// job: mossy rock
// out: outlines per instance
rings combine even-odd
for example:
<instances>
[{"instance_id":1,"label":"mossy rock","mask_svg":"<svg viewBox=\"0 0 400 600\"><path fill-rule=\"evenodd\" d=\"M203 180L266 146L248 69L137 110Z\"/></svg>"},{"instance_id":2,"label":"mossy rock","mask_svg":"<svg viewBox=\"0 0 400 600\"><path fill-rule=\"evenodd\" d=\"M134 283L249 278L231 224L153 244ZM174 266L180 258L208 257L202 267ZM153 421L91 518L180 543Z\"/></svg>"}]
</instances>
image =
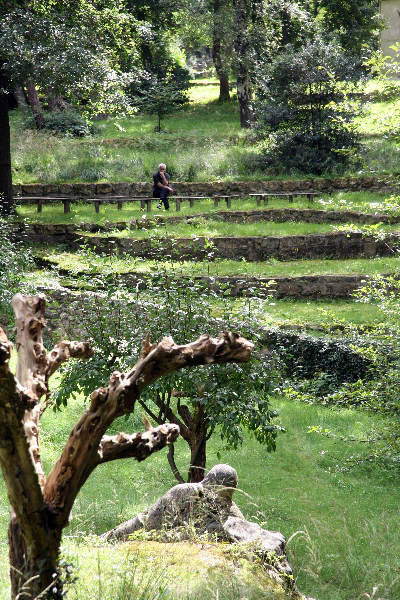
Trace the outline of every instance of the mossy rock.
<instances>
[{"instance_id":1,"label":"mossy rock","mask_svg":"<svg viewBox=\"0 0 400 600\"><path fill-rule=\"evenodd\" d=\"M83 598L97 598L100 589L103 597L112 600L126 600L132 598L143 600L290 600L301 597L295 594L291 595L276 581L254 552L254 547L242 545L204 541L164 542L138 538L122 544L101 544L96 540L76 545L71 541L67 541L64 547L64 558L75 566L74 572L78 577L77 582L68 589L68 599L79 600Z\"/></svg>"},{"instance_id":2,"label":"mossy rock","mask_svg":"<svg viewBox=\"0 0 400 600\"><path fill-rule=\"evenodd\" d=\"M241 598L249 600L283 600L289 597L280 584L275 581L267 569L254 553L254 549L240 546L236 544L220 543L176 542L169 543L153 541L142 541L136 540L129 543L129 552L137 558L146 570L154 567L159 568L164 572L172 598L218 598L222 600L232 600Z\"/></svg>"}]
</instances>

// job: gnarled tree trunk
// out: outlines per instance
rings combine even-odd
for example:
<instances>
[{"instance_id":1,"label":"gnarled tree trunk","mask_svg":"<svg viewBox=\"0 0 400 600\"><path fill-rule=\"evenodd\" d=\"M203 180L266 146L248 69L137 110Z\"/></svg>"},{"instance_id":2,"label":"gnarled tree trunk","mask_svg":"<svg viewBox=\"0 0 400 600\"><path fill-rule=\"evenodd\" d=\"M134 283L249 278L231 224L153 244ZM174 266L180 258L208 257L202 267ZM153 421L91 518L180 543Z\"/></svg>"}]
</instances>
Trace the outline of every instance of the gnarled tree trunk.
<instances>
[{"instance_id":1,"label":"gnarled tree trunk","mask_svg":"<svg viewBox=\"0 0 400 600\"><path fill-rule=\"evenodd\" d=\"M63 598L62 581L59 576L58 569L58 563L61 539L61 530L55 531L49 526L47 532L47 542L45 550L39 553L31 551L27 546L23 533L14 514L10 520L8 532L11 591L12 598L14 598L23 591L30 594L35 597L47 590L51 590L51 597L58 600Z\"/></svg>"},{"instance_id":2,"label":"gnarled tree trunk","mask_svg":"<svg viewBox=\"0 0 400 600\"><path fill-rule=\"evenodd\" d=\"M141 461L166 445L172 444L180 433L177 424L164 424L152 429L148 424L145 432L110 436L104 434L115 418L132 412L143 389L160 377L180 368L205 364L248 361L253 345L236 334L224 333L218 339L203 335L196 341L179 347L171 338L165 338L157 345L144 340L142 353L136 365L127 373L113 372L107 387L96 389L91 396L91 403L71 432L61 455L47 477L44 472L39 448L39 420L44 408L40 398L49 399L48 379L60 365L71 357L88 358L93 354L87 343L64 341L59 343L47 354L42 342L45 302L42 296L25 297L19 294L12 299L16 318L18 359L16 377L11 372L8 365L12 347L4 332L0 327L0 466L5 480L12 513L9 531L12 599L23 592L22 596L35 598L46 590L47 597L60 600L62 596L62 583L58 571L58 557L63 528L67 525L71 509L80 489L91 473L99 464L122 458L134 458Z\"/></svg>"}]
</instances>

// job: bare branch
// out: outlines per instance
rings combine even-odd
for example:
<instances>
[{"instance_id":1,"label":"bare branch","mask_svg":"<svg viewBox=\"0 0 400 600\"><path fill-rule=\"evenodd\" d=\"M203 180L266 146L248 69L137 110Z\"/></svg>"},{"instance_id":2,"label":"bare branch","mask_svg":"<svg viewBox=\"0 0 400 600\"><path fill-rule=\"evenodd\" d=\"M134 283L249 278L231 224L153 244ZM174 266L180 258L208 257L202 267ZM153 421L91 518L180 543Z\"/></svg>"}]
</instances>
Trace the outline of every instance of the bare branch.
<instances>
[{"instance_id":1,"label":"bare branch","mask_svg":"<svg viewBox=\"0 0 400 600\"><path fill-rule=\"evenodd\" d=\"M14 310L17 330L17 344L18 358L16 378L31 396L34 401L38 402L43 395L48 395L48 380L60 365L71 358L90 358L94 353L87 342L63 341L59 343L47 354L42 339L42 332L44 324L45 299L42 295L34 296L25 296L17 293L11 302Z\"/></svg>"},{"instance_id":2,"label":"bare branch","mask_svg":"<svg viewBox=\"0 0 400 600\"><path fill-rule=\"evenodd\" d=\"M179 483L185 483L184 479L179 471L175 462L174 453L174 446L170 444L168 454L168 461L170 465L172 471L174 475L178 482Z\"/></svg>"},{"instance_id":3,"label":"bare branch","mask_svg":"<svg viewBox=\"0 0 400 600\"><path fill-rule=\"evenodd\" d=\"M19 385L9 369L8 361L11 353L12 346L3 330L0 327L0 466L6 483L8 498L19 523L24 529L27 542L35 552L40 552L47 544L43 531L43 522L50 517L46 512L41 486L40 475L32 463L32 456L28 438L25 433L23 418L27 408L31 408L30 399Z\"/></svg>"},{"instance_id":4,"label":"bare branch","mask_svg":"<svg viewBox=\"0 0 400 600\"><path fill-rule=\"evenodd\" d=\"M46 479L41 460L39 444L39 420L43 410L39 403L42 396L49 396L48 380L51 375L61 363L66 361L71 356L89 357L93 354L87 343L69 342L61 342L47 355L43 342L42 335L44 324L45 299L42 295L32 296L25 296L17 293L12 300L17 331L16 338L16 345L18 353L16 380L23 389L23 393L30 398L30 406L26 405L26 410L22 417L26 436L30 450L33 464L43 488Z\"/></svg>"},{"instance_id":5,"label":"bare branch","mask_svg":"<svg viewBox=\"0 0 400 600\"><path fill-rule=\"evenodd\" d=\"M46 354L42 339L42 330L44 326L44 320L45 300L43 296L25 296L18 294L13 297L12 304L15 314L16 330L16 347L18 352L18 356L16 376L17 381L26 389L28 394L31 395L33 400L39 401L40 397L47 392L47 387L45 383L45 370L47 365Z\"/></svg>"},{"instance_id":6,"label":"bare branch","mask_svg":"<svg viewBox=\"0 0 400 600\"><path fill-rule=\"evenodd\" d=\"M103 436L99 448L98 454L99 458L98 463L103 463L122 458L134 458L139 461L144 460L154 452L159 450L166 446L174 443L179 435L179 427L174 424L164 424L154 428L151 427L142 433L136 433L132 434L120 433L114 436Z\"/></svg>"}]
</instances>

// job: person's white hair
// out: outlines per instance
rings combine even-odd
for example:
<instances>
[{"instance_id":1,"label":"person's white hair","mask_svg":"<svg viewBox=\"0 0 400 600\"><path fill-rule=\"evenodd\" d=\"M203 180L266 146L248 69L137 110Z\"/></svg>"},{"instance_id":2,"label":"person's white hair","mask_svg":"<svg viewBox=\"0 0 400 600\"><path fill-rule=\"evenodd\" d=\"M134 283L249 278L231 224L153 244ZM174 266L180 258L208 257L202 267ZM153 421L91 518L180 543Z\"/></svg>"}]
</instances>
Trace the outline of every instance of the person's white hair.
<instances>
[{"instance_id":1,"label":"person's white hair","mask_svg":"<svg viewBox=\"0 0 400 600\"><path fill-rule=\"evenodd\" d=\"M162 163L161 162L158 166L158 170L160 170L161 166L162 167L166 168L166 164Z\"/></svg>"}]
</instances>

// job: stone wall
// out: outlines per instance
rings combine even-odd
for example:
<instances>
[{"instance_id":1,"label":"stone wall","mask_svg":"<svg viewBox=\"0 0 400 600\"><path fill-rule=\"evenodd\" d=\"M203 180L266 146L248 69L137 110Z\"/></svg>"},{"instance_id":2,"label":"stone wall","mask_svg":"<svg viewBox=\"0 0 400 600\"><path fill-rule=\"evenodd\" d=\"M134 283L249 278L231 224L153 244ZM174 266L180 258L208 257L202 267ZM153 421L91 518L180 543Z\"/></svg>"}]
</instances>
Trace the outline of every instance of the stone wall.
<instances>
[{"instance_id":1,"label":"stone wall","mask_svg":"<svg viewBox=\"0 0 400 600\"><path fill-rule=\"evenodd\" d=\"M158 258L160 254L177 259L210 260L217 258L238 260L243 259L250 261L263 261L273 258L281 260L330 258L342 258L388 256L393 254L393 244L400 242L400 236L392 236L383 241L377 241L370 237L365 237L360 233L354 233L348 234L340 232L336 233L278 237L212 237L212 249L206 244L210 241L203 237L195 238L180 238L176 240L154 240L149 239L137 240L129 238L90 236L82 236L69 241L71 247L78 247L85 241L90 248L99 253L111 253L116 251L137 257L148 258Z\"/></svg>"},{"instance_id":2,"label":"stone wall","mask_svg":"<svg viewBox=\"0 0 400 600\"><path fill-rule=\"evenodd\" d=\"M203 237L196 238L160 239L138 239L112 236L101 236L80 234L75 225L47 225L33 224L26 228L21 224L15 224L14 229L15 235L23 237L24 241L53 244L66 244L72 249L77 249L84 243L99 253L124 253L131 256L145 258L158 258L161 254L170 256L174 259L211 260L218 258L238 260L243 259L250 261L263 261L273 258L281 260L330 258L341 258L391 256L400 240L400 236L394 234L384 240L376 240L359 233L347 233L343 232L294 236L272 237L212 237L212 247L208 246L210 241Z\"/></svg>"},{"instance_id":3,"label":"stone wall","mask_svg":"<svg viewBox=\"0 0 400 600\"><path fill-rule=\"evenodd\" d=\"M200 195L209 196L221 194L244 194L262 192L274 192L313 191L330 192L338 190L356 191L361 190L392 190L397 192L400 188L400 184L394 179L390 177L385 178L369 177L339 177L341 178L296 180L283 180L240 182L173 182L174 190L177 195ZM13 192L15 196L55 196L59 195L76 196L83 198L88 197L99 197L113 195L148 196L152 194L152 182L120 182L118 183L85 183L35 184L13 185Z\"/></svg>"},{"instance_id":4,"label":"stone wall","mask_svg":"<svg viewBox=\"0 0 400 600\"><path fill-rule=\"evenodd\" d=\"M360 275L313 275L311 276L279 277L262 278L241 276L196 276L192 277L184 276L173 278L170 283L175 287L180 286L184 287L195 282L198 286L199 294L203 289L205 293L214 292L235 297L254 297L265 298L271 295L277 298L291 297L296 298L347 298L360 286L365 277ZM127 273L119 275L118 280L129 287L143 289L147 288L148 277L139 273Z\"/></svg>"},{"instance_id":5,"label":"stone wall","mask_svg":"<svg viewBox=\"0 0 400 600\"><path fill-rule=\"evenodd\" d=\"M363 213L355 211L327 211L315 209L298 209L285 208L281 209L272 209L241 211L239 210L219 211L202 215L193 215L185 217L172 217L172 219L189 220L197 216L201 216L210 219L236 223L247 223L264 221L283 222L304 222L325 223L329 222L336 223L363 223L367 224L388 223L400 223L400 217L386 214L379 214Z\"/></svg>"},{"instance_id":6,"label":"stone wall","mask_svg":"<svg viewBox=\"0 0 400 600\"><path fill-rule=\"evenodd\" d=\"M14 229L19 235L24 231L29 238L36 241L41 239L51 242L56 239L75 237L82 231L93 233L127 229L127 225L133 229L138 228L149 228L160 224L180 222L184 221L189 222L193 219L200 218L236 223L248 223L264 221L283 222L343 223L359 223L370 224L383 223L392 224L400 222L400 217L384 214L372 214L353 211L326 211L314 209L299 209L283 208L285 209L243 210L218 211L211 213L201 213L190 215L176 215L166 218L158 216L147 216L143 218L117 222L68 224L31 224L27 226L16 223Z\"/></svg>"}]
</instances>

